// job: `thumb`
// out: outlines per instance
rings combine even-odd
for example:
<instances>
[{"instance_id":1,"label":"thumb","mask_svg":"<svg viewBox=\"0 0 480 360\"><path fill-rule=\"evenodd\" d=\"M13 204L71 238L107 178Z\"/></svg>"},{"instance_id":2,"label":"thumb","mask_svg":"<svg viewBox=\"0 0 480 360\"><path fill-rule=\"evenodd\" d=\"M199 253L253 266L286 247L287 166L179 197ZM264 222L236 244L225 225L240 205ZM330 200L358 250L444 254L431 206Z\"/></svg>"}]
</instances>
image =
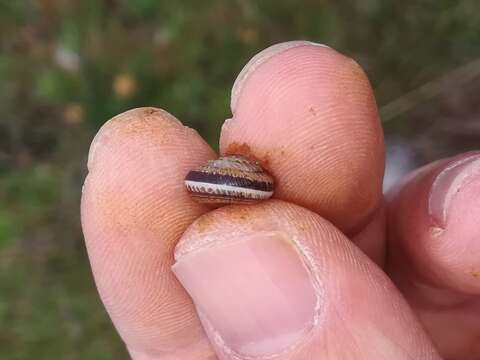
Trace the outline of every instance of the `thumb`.
<instances>
[{"instance_id":1,"label":"thumb","mask_svg":"<svg viewBox=\"0 0 480 360\"><path fill-rule=\"evenodd\" d=\"M192 297L207 334L220 359L295 359L340 358L437 359L438 356L408 306L382 271L375 265L331 224L306 209L280 201L271 201L252 206L233 206L220 208L201 217L189 228L177 246L173 271Z\"/></svg>"}]
</instances>

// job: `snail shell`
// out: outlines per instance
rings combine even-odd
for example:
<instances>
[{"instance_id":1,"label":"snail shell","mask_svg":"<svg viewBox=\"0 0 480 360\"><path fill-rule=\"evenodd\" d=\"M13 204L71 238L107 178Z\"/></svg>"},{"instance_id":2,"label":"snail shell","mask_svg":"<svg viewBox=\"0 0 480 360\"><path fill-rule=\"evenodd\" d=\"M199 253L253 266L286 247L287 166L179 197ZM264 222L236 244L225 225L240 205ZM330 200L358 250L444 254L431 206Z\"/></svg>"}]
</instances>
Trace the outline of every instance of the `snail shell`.
<instances>
[{"instance_id":1,"label":"snail shell","mask_svg":"<svg viewBox=\"0 0 480 360\"><path fill-rule=\"evenodd\" d=\"M191 171L187 175L185 179L185 185L189 193L196 201L204 203L229 204L238 203L251 203L270 198L273 194L273 178L267 173L262 168L258 163L238 155L220 157L215 160L211 160L205 165Z\"/></svg>"}]
</instances>

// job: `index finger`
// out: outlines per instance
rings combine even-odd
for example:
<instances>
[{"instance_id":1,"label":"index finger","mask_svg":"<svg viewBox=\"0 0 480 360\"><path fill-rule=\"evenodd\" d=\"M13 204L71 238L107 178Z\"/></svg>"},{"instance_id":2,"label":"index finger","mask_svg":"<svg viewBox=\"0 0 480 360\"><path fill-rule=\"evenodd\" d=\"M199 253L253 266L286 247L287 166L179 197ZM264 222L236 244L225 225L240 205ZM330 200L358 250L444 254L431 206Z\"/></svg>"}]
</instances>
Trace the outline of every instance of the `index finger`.
<instances>
[{"instance_id":1,"label":"index finger","mask_svg":"<svg viewBox=\"0 0 480 360\"><path fill-rule=\"evenodd\" d=\"M383 136L375 101L368 79L359 65L352 60L327 47L303 41L296 41L275 45L261 52L248 63L238 77L233 89L231 105L233 118L225 123L222 129L220 147L221 153L235 153L252 157L260 161L275 177L275 197L304 206L318 213L349 234L354 234L366 223L380 204L384 166L384 153Z\"/></svg>"},{"instance_id":2,"label":"index finger","mask_svg":"<svg viewBox=\"0 0 480 360\"><path fill-rule=\"evenodd\" d=\"M208 208L192 201L184 188L183 180L188 171L215 157L213 150L206 144L196 132L184 126L176 119L165 111L153 108L139 108L122 113L104 124L92 143L89 154L88 173L82 194L82 225L91 266L99 294L117 330L135 359L191 359L208 358L212 353L188 296L170 271L170 267L173 263L173 250L182 233L197 217L206 212Z\"/></svg>"}]
</instances>

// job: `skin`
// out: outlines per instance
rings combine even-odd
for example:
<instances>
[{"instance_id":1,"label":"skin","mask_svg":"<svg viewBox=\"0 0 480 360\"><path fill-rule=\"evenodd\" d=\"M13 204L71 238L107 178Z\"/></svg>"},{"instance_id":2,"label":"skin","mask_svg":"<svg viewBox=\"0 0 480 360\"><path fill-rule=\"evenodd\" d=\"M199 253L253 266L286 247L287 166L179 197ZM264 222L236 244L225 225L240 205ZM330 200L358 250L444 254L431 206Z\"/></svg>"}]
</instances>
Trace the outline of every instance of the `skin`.
<instances>
[{"instance_id":1,"label":"skin","mask_svg":"<svg viewBox=\"0 0 480 360\"><path fill-rule=\"evenodd\" d=\"M92 143L81 204L82 224L91 265L100 297L134 360L174 359L480 359L480 258L479 227L475 224L479 216L480 166L475 153L463 154L431 164L407 176L391 193L384 196L381 188L384 166L383 136L371 87L363 71L355 62L329 48L304 42L293 42L274 46L257 55L239 75L232 92L232 118L223 125L220 140L221 154L238 153L255 158L276 178L275 199L255 205L228 206L216 209L193 202L184 188L183 179L189 170L217 156L201 137L165 111L153 108L134 109L119 115L104 124ZM223 298L230 290L228 280L207 290L192 290L199 282L188 283L197 270L203 255L217 254L218 264L207 260L206 267L222 266L222 257L235 233L252 240L269 231L295 241L294 247L309 258L305 262L310 279L319 279L311 293L317 301L321 321L310 324L307 332L292 343L276 343L274 351L253 355L232 350L205 316L200 298ZM240 331L244 320L232 312L222 333ZM237 260L226 265L241 271L251 264L235 254ZM277 260L259 250L258 255L266 268ZM276 281L287 284L293 276L285 270ZM266 340L254 331L250 342L256 346ZM265 326L283 324L283 317L266 320ZM248 305L261 318L261 304ZM310 304L306 297L293 299L302 306ZM175 273L193 296L193 301L177 279ZM294 323L298 319L288 313L284 316Z\"/></svg>"}]
</instances>

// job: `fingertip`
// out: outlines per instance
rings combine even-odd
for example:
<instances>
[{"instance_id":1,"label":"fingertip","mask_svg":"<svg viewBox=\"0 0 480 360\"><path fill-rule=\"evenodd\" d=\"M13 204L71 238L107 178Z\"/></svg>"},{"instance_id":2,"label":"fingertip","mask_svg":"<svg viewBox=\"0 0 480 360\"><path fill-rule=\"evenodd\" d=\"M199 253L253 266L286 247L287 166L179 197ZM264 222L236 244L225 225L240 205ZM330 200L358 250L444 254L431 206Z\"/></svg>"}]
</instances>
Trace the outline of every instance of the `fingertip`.
<instances>
[{"instance_id":1,"label":"fingertip","mask_svg":"<svg viewBox=\"0 0 480 360\"><path fill-rule=\"evenodd\" d=\"M185 354L197 353L199 345L205 346L207 342L190 300L170 271L174 246L187 226L208 209L192 201L184 187L184 177L191 168L198 166L215 157L214 152L196 132L183 126L178 120L163 110L154 108L139 108L122 113L106 123L94 139L89 156L89 171L83 191L81 209L83 230L88 253L97 288L109 314L121 336L129 348L153 358L174 356L182 348Z\"/></svg>"},{"instance_id":2,"label":"fingertip","mask_svg":"<svg viewBox=\"0 0 480 360\"><path fill-rule=\"evenodd\" d=\"M477 275L479 270L478 255L480 248L477 238L480 234L477 226L480 209L478 205L478 196L480 188L480 165L478 153L467 153L432 164L416 172L396 191L389 206L388 222L390 231L393 264L401 249L412 270L402 267L393 267L392 271L404 277L422 279L427 285L467 294L480 294L480 284Z\"/></svg>"},{"instance_id":3,"label":"fingertip","mask_svg":"<svg viewBox=\"0 0 480 360\"><path fill-rule=\"evenodd\" d=\"M316 46L328 48L327 45L301 40L292 41L275 44L261 51L252 57L242 69L236 79L232 88L231 95L231 109L232 113L235 113L237 102L246 79L262 64L275 55L292 48L300 46Z\"/></svg>"},{"instance_id":4,"label":"fingertip","mask_svg":"<svg viewBox=\"0 0 480 360\"><path fill-rule=\"evenodd\" d=\"M435 359L435 352L408 308L384 274L359 251L330 223L304 208L278 200L270 200L256 205L242 206L227 206L208 213L196 220L186 231L177 246L173 271L192 297L210 341L221 359L306 359L313 353L318 358L326 357L343 358L346 353L356 358L401 357L423 358L425 353Z\"/></svg>"},{"instance_id":5,"label":"fingertip","mask_svg":"<svg viewBox=\"0 0 480 360\"><path fill-rule=\"evenodd\" d=\"M97 154L101 149L109 146L110 140L122 140L128 138L122 135L132 136L154 131L153 129L162 129L162 132L166 132L170 129L175 128L179 128L183 126L181 122L163 109L151 107L145 107L141 108L134 108L117 115L104 123L92 140L89 151L87 165L89 170L93 169L96 159ZM111 152L111 149L106 150Z\"/></svg>"},{"instance_id":6,"label":"fingertip","mask_svg":"<svg viewBox=\"0 0 480 360\"><path fill-rule=\"evenodd\" d=\"M284 43L268 49L251 62L239 77L233 93L234 110L232 119L222 128L220 143L221 154L240 154L255 158L277 179L275 197L304 206L320 214L348 233L354 232L361 228L379 205L382 195L381 184L383 176L384 158L383 135L373 94L367 77L359 65L349 58L328 47L316 46L306 42Z\"/></svg>"},{"instance_id":7,"label":"fingertip","mask_svg":"<svg viewBox=\"0 0 480 360\"><path fill-rule=\"evenodd\" d=\"M439 268L443 268L448 276L444 276L444 284L448 283L451 288L474 294L480 294L480 264L479 259L480 249L478 220L480 216L479 196L480 192L480 156L477 154L458 161L457 164L446 170L436 177L429 196L429 213L433 221L431 228L432 237L442 244L433 253L433 257L437 257L436 261Z\"/></svg>"}]
</instances>

